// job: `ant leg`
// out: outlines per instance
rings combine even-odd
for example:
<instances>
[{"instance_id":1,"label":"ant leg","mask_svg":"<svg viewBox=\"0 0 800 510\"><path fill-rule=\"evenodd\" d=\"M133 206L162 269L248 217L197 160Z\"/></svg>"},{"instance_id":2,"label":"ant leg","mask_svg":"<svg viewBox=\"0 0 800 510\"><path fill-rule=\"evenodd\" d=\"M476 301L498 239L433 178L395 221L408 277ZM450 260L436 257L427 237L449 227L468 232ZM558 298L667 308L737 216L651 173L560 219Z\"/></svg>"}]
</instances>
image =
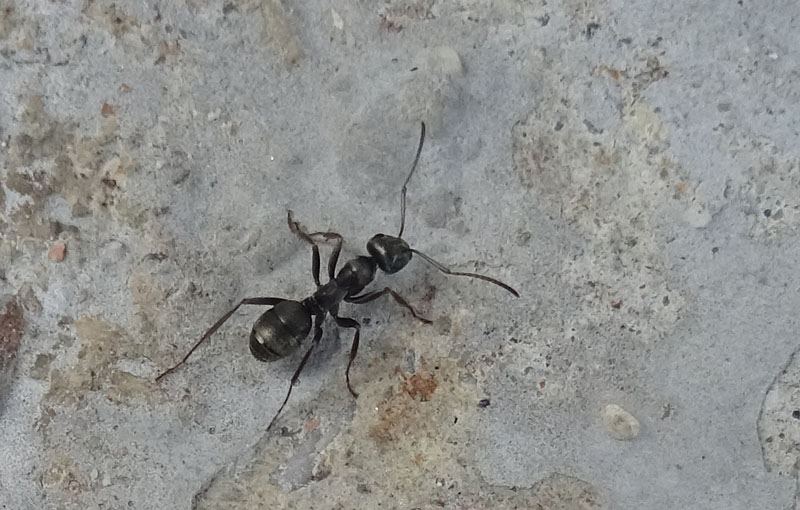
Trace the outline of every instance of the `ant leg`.
<instances>
[{"instance_id":1,"label":"ant leg","mask_svg":"<svg viewBox=\"0 0 800 510\"><path fill-rule=\"evenodd\" d=\"M334 279L336 268L343 243L343 239L340 234L332 232L317 232L310 234L311 237L318 236L324 237L326 240L335 239L336 243L329 259L328 268L328 275L330 280Z\"/></svg>"},{"instance_id":2,"label":"ant leg","mask_svg":"<svg viewBox=\"0 0 800 510\"><path fill-rule=\"evenodd\" d=\"M314 239L316 237L321 237L327 240L335 239L336 243L328 263L328 274L330 279L333 279L335 275L335 270L342 247L343 239L340 234L333 232L321 232L307 233L300 224L293 219L293 212L289 209L287 217L290 230L304 241L312 245L312 272L315 283L319 288L320 284L319 276L320 264L320 259L319 248Z\"/></svg>"},{"instance_id":3,"label":"ant leg","mask_svg":"<svg viewBox=\"0 0 800 510\"><path fill-rule=\"evenodd\" d=\"M519 293L510 286L496 279L483 275L472 273L451 271L450 269L444 266L427 255L415 249L411 249L412 252L420 256L424 260L442 272L448 275L460 276L464 276L483 280L494 284L501 287L517 297L519 297Z\"/></svg>"},{"instance_id":4,"label":"ant leg","mask_svg":"<svg viewBox=\"0 0 800 510\"><path fill-rule=\"evenodd\" d=\"M354 339L352 344L346 371L346 382L348 389L353 397L357 399L358 395L352 388L349 375L351 366L357 354L360 337L360 324L355 320L351 318L346 318L335 316L333 316L338 326L350 329L355 329Z\"/></svg>"},{"instance_id":5,"label":"ant leg","mask_svg":"<svg viewBox=\"0 0 800 510\"><path fill-rule=\"evenodd\" d=\"M356 304L363 304L377 299L387 294L391 294L397 303L407 309L411 313L413 317L427 324L431 324L433 321L420 316L414 309L404 298L394 291L387 287L382 290L371 292L357 296L345 298L345 301Z\"/></svg>"},{"instance_id":6,"label":"ant leg","mask_svg":"<svg viewBox=\"0 0 800 510\"><path fill-rule=\"evenodd\" d=\"M289 209L287 212L287 220L290 230L304 241L312 245L312 276L317 287L320 287L319 270L320 272L320 255L318 246L309 235L304 230L300 224L293 219L293 212Z\"/></svg>"},{"instance_id":7,"label":"ant leg","mask_svg":"<svg viewBox=\"0 0 800 510\"><path fill-rule=\"evenodd\" d=\"M269 431L282 411L289 399L294 385L298 382L299 376L307 362L313 350L319 342L323 333L321 326L325 315L322 314L315 317L315 332L314 337L310 346L293 375L291 380L290 385L284 400L280 407L270 422L266 430Z\"/></svg>"},{"instance_id":8,"label":"ant leg","mask_svg":"<svg viewBox=\"0 0 800 510\"><path fill-rule=\"evenodd\" d=\"M273 306L285 300L281 298L265 297L243 298L236 306L221 317L202 337L188 352L181 361L156 377L155 381L157 382L167 375L174 371L180 366L185 363L192 353L221 326L243 304L252 305Z\"/></svg>"}]
</instances>

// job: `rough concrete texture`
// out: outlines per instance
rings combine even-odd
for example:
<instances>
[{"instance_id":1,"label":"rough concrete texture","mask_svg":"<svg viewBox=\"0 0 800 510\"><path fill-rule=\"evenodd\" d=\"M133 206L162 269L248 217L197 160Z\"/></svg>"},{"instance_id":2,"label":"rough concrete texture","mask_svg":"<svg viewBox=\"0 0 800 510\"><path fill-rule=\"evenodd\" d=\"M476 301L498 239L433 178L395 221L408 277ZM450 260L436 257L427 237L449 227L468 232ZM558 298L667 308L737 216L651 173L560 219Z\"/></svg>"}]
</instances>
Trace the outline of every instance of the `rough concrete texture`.
<instances>
[{"instance_id":1,"label":"rough concrete texture","mask_svg":"<svg viewBox=\"0 0 800 510\"><path fill-rule=\"evenodd\" d=\"M795 0L682 3L557 0L328 2L242 1L0 1L0 431L0 509L289 508L323 510L376 509L799 509L800 379L798 330L800 237L800 5ZM326 322L326 333L274 429L266 431L303 352L269 365L254 360L247 349L247 332L262 308L241 309L182 368L157 384L154 377L178 360L215 320L244 296L306 297L313 291L309 247L288 231L286 209L311 230L335 230L346 237L344 257L363 253L366 240L379 231L394 234L399 225L399 191L416 147L420 119L429 126L419 170L409 184L406 240L454 269L492 275L519 288L519 300L487 282L446 276L415 258L405 270L375 283L394 287L435 324L422 325L389 298L340 310L363 323L360 351L351 375L360 398L351 399L343 380L352 333Z\"/></svg>"}]
</instances>

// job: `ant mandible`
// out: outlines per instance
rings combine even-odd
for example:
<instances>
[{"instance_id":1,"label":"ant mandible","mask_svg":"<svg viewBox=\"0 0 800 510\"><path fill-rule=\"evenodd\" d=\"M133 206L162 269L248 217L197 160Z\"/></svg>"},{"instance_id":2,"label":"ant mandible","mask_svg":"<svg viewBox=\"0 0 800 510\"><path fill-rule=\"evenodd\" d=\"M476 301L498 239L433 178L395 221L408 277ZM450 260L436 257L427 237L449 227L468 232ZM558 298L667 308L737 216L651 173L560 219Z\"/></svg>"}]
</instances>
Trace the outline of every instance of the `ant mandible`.
<instances>
[{"instance_id":1,"label":"ant mandible","mask_svg":"<svg viewBox=\"0 0 800 510\"><path fill-rule=\"evenodd\" d=\"M345 375L348 390L354 397L358 396L350 383L350 370L358 351L360 336L360 324L356 319L338 316L340 302L363 304L388 294L415 318L427 324L432 322L418 314L406 300L391 288L362 293L365 287L374 280L378 268L386 274L393 274L404 268L415 254L440 271L448 275L472 277L492 283L519 297L518 292L508 285L496 279L479 274L453 271L421 252L413 248L402 238L405 222L407 186L418 164L425 137L425 125L423 121L417 152L410 171L401 189L401 221L398 236L376 234L367 243L368 256L359 256L347 262L337 273L336 269L343 242L342 236L334 232L306 232L300 224L294 220L292 210L288 211L287 219L290 230L312 247L312 275L317 289L311 296L299 301L275 297L255 297L242 299L236 306L221 317L200 339L177 364L160 374L155 381L160 380L180 367L200 345L222 326L241 305L272 306L255 321L250 334L249 345L253 357L266 362L282 359L296 351L312 329L312 316L314 334L312 342L293 375L285 399L267 427L271 428L287 403L293 388L314 349L319 343L323 335L322 324L329 313L339 327L355 330ZM329 281L323 286L320 282L320 264L319 239L336 241L327 266Z\"/></svg>"}]
</instances>

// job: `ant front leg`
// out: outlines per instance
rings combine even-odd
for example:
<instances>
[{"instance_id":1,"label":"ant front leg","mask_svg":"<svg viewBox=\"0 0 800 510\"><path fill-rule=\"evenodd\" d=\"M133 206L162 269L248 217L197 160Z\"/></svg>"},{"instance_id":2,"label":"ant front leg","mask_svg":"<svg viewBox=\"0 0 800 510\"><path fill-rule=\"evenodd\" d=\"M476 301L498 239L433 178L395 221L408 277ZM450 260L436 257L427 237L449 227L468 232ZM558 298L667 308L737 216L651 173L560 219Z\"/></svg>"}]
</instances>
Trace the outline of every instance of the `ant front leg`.
<instances>
[{"instance_id":1,"label":"ant front leg","mask_svg":"<svg viewBox=\"0 0 800 510\"><path fill-rule=\"evenodd\" d=\"M312 245L312 276L317 287L321 286L319 275L320 267L320 257L319 248L308 233L307 234L300 224L293 219L293 212L290 210L287 211L287 220L290 230L304 241Z\"/></svg>"},{"instance_id":2,"label":"ant front leg","mask_svg":"<svg viewBox=\"0 0 800 510\"><path fill-rule=\"evenodd\" d=\"M243 304L252 305L273 306L285 300L283 298L265 297L243 298L236 306L221 317L201 338L189 351L180 362L175 365L164 372L157 376L156 381L157 382L167 375L171 373L187 361L191 354L225 322L229 319L232 314Z\"/></svg>"},{"instance_id":3,"label":"ant front leg","mask_svg":"<svg viewBox=\"0 0 800 510\"><path fill-rule=\"evenodd\" d=\"M349 373L353 362L356 357L359 345L360 337L360 325L356 319L333 316L338 326L349 329L355 329L354 339L352 344L346 371L346 382L348 390L355 399L359 394L354 391L351 385Z\"/></svg>"},{"instance_id":4,"label":"ant front leg","mask_svg":"<svg viewBox=\"0 0 800 510\"><path fill-rule=\"evenodd\" d=\"M330 280L333 280L335 276L335 272L341 250L343 243L343 239L340 234L333 232L317 232L310 234L311 237L318 236L324 237L326 240L335 239L336 243L329 259L328 268L328 275Z\"/></svg>"},{"instance_id":5,"label":"ant front leg","mask_svg":"<svg viewBox=\"0 0 800 510\"><path fill-rule=\"evenodd\" d=\"M419 315L411 305L401 296L390 288L387 287L381 290L371 292L357 296L345 298L346 302L357 304L363 304L377 299L385 295L390 294L399 305L407 309L411 313L413 317L427 324L434 322Z\"/></svg>"},{"instance_id":6,"label":"ant front leg","mask_svg":"<svg viewBox=\"0 0 800 510\"><path fill-rule=\"evenodd\" d=\"M328 264L328 273L329 279L333 279L335 275L335 270L342 247L343 243L343 239L340 234L333 232L321 232L307 233L299 223L293 219L293 212L289 209L287 217L288 223L290 230L303 240L312 245L312 272L315 283L319 288L320 284L319 274L320 268L320 257L319 248L314 239L316 237L321 237L327 240L335 240L336 242Z\"/></svg>"}]
</instances>

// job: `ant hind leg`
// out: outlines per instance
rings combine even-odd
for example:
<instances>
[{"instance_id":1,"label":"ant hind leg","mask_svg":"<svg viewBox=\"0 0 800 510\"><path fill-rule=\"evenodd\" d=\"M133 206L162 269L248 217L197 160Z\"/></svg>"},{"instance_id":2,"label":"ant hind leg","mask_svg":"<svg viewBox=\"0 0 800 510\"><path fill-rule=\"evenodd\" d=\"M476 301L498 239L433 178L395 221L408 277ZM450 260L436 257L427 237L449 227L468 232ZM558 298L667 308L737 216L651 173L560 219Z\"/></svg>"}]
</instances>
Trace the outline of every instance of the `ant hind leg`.
<instances>
[{"instance_id":1,"label":"ant hind leg","mask_svg":"<svg viewBox=\"0 0 800 510\"><path fill-rule=\"evenodd\" d=\"M220 327L224 324L239 307L244 304L249 305L273 306L286 300L282 298L266 297L243 298L236 306L225 314L213 325L207 330L201 338L188 352L181 361L156 377L156 383L164 377L172 372L185 363L192 353Z\"/></svg>"},{"instance_id":2,"label":"ant hind leg","mask_svg":"<svg viewBox=\"0 0 800 510\"><path fill-rule=\"evenodd\" d=\"M322 336L323 331L321 326L325 315L320 315L316 317L314 327L315 333L311 344L294 373L291 379L290 385L284 400L276 413L268 425L266 430L269 431L284 408L290 397L293 387L298 381L301 373L314 349L318 344Z\"/></svg>"}]
</instances>

